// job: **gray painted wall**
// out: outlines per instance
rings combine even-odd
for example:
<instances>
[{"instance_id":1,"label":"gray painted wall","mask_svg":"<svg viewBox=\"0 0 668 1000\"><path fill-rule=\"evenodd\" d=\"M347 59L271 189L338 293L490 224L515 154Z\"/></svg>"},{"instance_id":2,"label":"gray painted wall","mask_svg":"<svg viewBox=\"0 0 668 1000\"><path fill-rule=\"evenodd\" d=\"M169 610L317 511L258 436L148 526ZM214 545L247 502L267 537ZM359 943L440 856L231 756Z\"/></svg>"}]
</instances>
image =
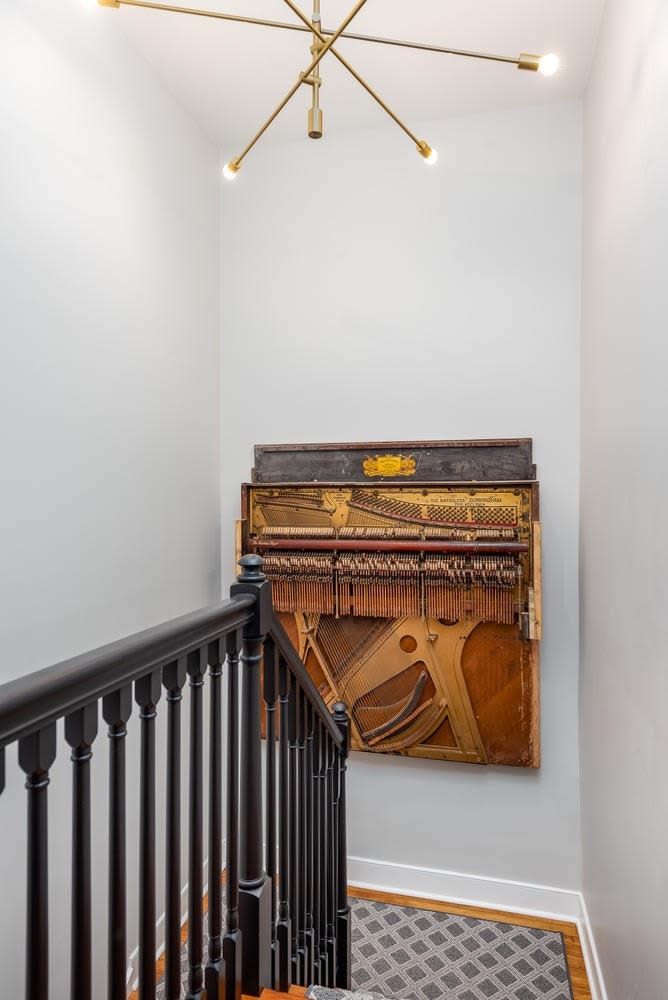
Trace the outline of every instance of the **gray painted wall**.
<instances>
[{"instance_id":1,"label":"gray painted wall","mask_svg":"<svg viewBox=\"0 0 668 1000\"><path fill-rule=\"evenodd\" d=\"M0 682L214 601L219 595L219 435L217 154L119 33L114 20L76 0L0 2L0 498L2 534ZM12 753L8 762L8 787L0 799L0 827L4 848L0 853L0 962L3 996L20 996L23 973L25 816L23 781ZM51 843L53 997L67 996L69 937L70 778L67 748L62 740L52 778ZM94 747L93 778L101 793L95 800L95 939L103 944L106 897L106 736L102 727ZM135 833L130 833L129 883L136 886ZM137 717L130 726L128 757L138 754ZM137 817L137 788L130 773L130 813ZM95 977L100 996L106 995L101 971ZM131 927L128 950L137 940Z\"/></svg>"},{"instance_id":2,"label":"gray painted wall","mask_svg":"<svg viewBox=\"0 0 668 1000\"><path fill-rule=\"evenodd\" d=\"M582 349L581 581L582 613L581 747L584 887L610 1000L656 1000L668 996L666 964L668 873L668 782L665 771L665 742L668 696L666 652L668 648L667 585L663 562L668 546L665 500L668 489L668 395L666 388L668 289L668 9L664 0L608 0L585 107L584 278Z\"/></svg>"},{"instance_id":3,"label":"gray painted wall","mask_svg":"<svg viewBox=\"0 0 668 1000\"><path fill-rule=\"evenodd\" d=\"M533 435L540 481L544 536L544 624L541 671L543 767L538 772L355 753L350 764L350 853L359 857L579 889L578 648L577 540L578 516L581 117L578 102L487 113L422 124L418 128L441 153L437 167L426 166L392 129L328 134L327 143L267 141L223 193L223 571L230 577L233 559L231 525L239 513L239 481L249 477L254 442L428 439Z\"/></svg>"}]
</instances>

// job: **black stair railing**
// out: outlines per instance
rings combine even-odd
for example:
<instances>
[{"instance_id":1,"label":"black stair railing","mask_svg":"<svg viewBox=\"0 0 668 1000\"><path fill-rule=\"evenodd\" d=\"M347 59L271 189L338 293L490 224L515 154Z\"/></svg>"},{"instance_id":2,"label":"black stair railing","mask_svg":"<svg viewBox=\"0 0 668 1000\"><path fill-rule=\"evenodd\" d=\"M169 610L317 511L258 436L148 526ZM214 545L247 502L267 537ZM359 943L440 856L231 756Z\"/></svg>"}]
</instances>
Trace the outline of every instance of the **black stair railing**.
<instances>
[{"instance_id":1,"label":"black stair railing","mask_svg":"<svg viewBox=\"0 0 668 1000\"><path fill-rule=\"evenodd\" d=\"M285 990L291 983L350 986L350 927L347 895L345 812L345 769L351 741L346 707L338 702L330 713L271 606L271 586L262 573L263 560L255 554L241 558L242 573L231 590L232 596L255 594L254 617L243 627L241 728L241 763L239 909L243 993L258 995L264 986ZM259 712L261 679L265 717L265 753L263 786L261 723Z\"/></svg>"},{"instance_id":2,"label":"black stair railing","mask_svg":"<svg viewBox=\"0 0 668 1000\"><path fill-rule=\"evenodd\" d=\"M138 831L138 1000L156 1000L156 913L164 907L164 994L167 1000L181 997L182 964L181 773L188 773L188 937L185 980L187 1000L239 1000L242 992L258 996L265 986L286 991L292 983L349 987L351 934L347 897L345 776L350 744L350 721L344 704L336 703L330 713L271 607L271 586L262 573L262 558L251 554L240 561L241 571L230 599L0 686L0 793L5 785L5 748L16 742L27 793L27 845L25 973L25 1000L49 1000L49 943L48 814L49 774L58 754L56 723L62 719L72 762L72 852L70 988L71 1000L92 1000L94 989L91 914L94 895L104 891L91 870L91 777L96 765L93 753L100 711L109 738L108 789L108 937L105 949L108 1000L127 999L128 830ZM126 792L127 756L138 748L139 802L129 801ZM165 843L156 841L156 796L165 787ZM203 933L203 872L205 841L209 866L207 943ZM166 717L166 755L156 758L156 734L162 710ZM2 817L0 849L11 850L17 832ZM139 747L134 749L126 729L134 709L138 713ZM164 898L158 899L156 873L159 856L165 863ZM204 731L208 728L208 783L205 788ZM184 688L190 697L188 719L180 712ZM226 685L227 713L223 722L222 686ZM204 692L208 687L209 714L204 718ZM265 723L264 775L261 723Z\"/></svg>"}]
</instances>

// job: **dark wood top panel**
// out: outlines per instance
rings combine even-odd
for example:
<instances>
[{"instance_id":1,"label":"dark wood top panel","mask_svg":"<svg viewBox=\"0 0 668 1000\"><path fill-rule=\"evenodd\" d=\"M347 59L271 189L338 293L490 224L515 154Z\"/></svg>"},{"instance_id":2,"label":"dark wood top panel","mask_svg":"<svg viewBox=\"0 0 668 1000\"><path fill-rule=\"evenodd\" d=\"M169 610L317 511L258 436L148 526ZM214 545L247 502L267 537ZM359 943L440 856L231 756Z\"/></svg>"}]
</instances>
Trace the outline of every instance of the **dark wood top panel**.
<instances>
[{"instance_id":1,"label":"dark wood top panel","mask_svg":"<svg viewBox=\"0 0 668 1000\"><path fill-rule=\"evenodd\" d=\"M513 482L535 480L535 467L532 460L532 438L488 440L408 442L383 442L257 445L255 449L255 466L253 470L253 482L258 484L308 482L336 484L345 482L384 483L400 483L408 486L414 483ZM414 461L414 471L408 474L366 476L364 466L365 460L399 455Z\"/></svg>"}]
</instances>

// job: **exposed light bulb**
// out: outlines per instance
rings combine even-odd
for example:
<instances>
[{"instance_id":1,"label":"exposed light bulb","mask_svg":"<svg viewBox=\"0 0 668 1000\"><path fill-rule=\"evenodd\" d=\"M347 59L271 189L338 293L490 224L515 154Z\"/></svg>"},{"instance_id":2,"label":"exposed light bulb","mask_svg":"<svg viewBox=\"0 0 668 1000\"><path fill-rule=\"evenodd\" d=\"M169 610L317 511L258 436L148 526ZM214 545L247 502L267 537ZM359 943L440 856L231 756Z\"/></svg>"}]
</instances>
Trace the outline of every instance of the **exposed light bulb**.
<instances>
[{"instance_id":1,"label":"exposed light bulb","mask_svg":"<svg viewBox=\"0 0 668 1000\"><path fill-rule=\"evenodd\" d=\"M438 152L430 147L426 141L422 140L418 144L416 148L425 161L427 163L431 165L435 164L438 158Z\"/></svg>"},{"instance_id":2,"label":"exposed light bulb","mask_svg":"<svg viewBox=\"0 0 668 1000\"><path fill-rule=\"evenodd\" d=\"M553 75L558 71L560 63L559 57L552 52L541 57L539 63L539 72L543 75L548 77Z\"/></svg>"},{"instance_id":3,"label":"exposed light bulb","mask_svg":"<svg viewBox=\"0 0 668 1000\"><path fill-rule=\"evenodd\" d=\"M234 180L239 169L240 165L233 160L227 163L223 168L223 176L228 180Z\"/></svg>"}]
</instances>

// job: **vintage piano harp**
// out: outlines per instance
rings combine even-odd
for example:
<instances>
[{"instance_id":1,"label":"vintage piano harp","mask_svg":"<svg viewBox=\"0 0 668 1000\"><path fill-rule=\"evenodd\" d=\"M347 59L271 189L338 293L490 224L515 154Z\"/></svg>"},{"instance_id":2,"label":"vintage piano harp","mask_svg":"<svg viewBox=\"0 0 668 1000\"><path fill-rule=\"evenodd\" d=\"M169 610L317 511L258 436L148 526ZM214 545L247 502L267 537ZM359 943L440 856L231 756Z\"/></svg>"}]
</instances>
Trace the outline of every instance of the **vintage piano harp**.
<instances>
[{"instance_id":1,"label":"vintage piano harp","mask_svg":"<svg viewBox=\"0 0 668 1000\"><path fill-rule=\"evenodd\" d=\"M261 553L273 590L274 606L326 702L344 701L352 711L353 749L477 763L539 767L538 641L540 637L540 530L537 486L530 439L411 443L256 446L252 483L242 485L242 517L238 525L238 551Z\"/></svg>"}]
</instances>

